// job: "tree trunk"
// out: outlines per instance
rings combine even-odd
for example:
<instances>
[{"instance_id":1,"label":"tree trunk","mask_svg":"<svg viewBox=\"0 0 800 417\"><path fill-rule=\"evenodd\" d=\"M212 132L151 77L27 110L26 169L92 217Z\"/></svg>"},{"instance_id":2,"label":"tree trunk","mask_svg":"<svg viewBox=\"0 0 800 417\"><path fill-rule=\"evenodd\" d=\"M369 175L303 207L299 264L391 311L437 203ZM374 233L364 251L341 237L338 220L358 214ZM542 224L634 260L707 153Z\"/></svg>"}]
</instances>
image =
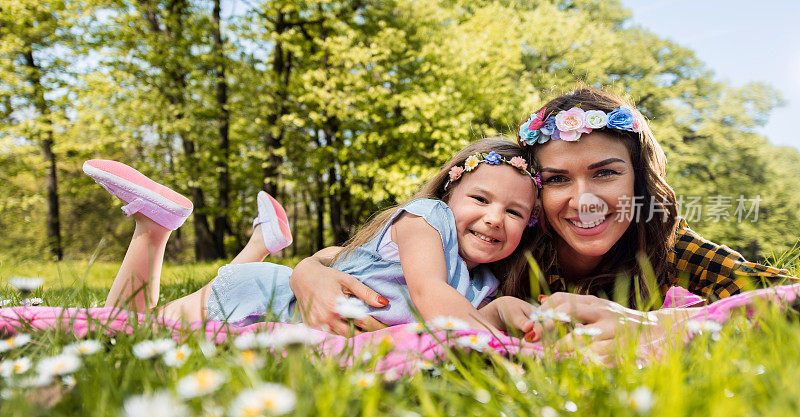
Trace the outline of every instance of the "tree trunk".
<instances>
[{"instance_id":1,"label":"tree trunk","mask_svg":"<svg viewBox=\"0 0 800 417\"><path fill-rule=\"evenodd\" d=\"M217 253L221 258L225 258L225 234L230 228L228 213L230 203L229 160L229 113L227 105L227 83L225 79L225 62L222 37L221 35L220 0L215 0L213 12L214 25L213 32L213 41L215 50L216 78L216 95L218 111L218 142L219 154L217 158L218 188L218 201L220 212L215 216L214 225L215 242Z\"/></svg>"},{"instance_id":2,"label":"tree trunk","mask_svg":"<svg viewBox=\"0 0 800 417\"><path fill-rule=\"evenodd\" d=\"M30 70L28 80L34 88L34 105L44 121L44 130L41 145L45 161L47 165L47 174L45 182L46 188L47 212L46 216L48 244L52 255L59 261L63 259L63 251L60 230L59 202L57 188L57 168L56 157L52 150L54 143L54 136L50 109L44 96L44 87L41 82L41 68L35 60L31 45L27 45L24 55L25 64Z\"/></svg>"},{"instance_id":3,"label":"tree trunk","mask_svg":"<svg viewBox=\"0 0 800 417\"><path fill-rule=\"evenodd\" d=\"M324 238L324 225L325 203L323 195L323 181L320 174L317 174L315 178L316 182L316 193L315 191L316 199L316 218L317 222L316 233L316 246L314 251L319 251L325 247Z\"/></svg>"},{"instance_id":4,"label":"tree trunk","mask_svg":"<svg viewBox=\"0 0 800 417\"><path fill-rule=\"evenodd\" d=\"M278 168L282 162L281 157L274 151L281 147L285 131L284 126L277 126L281 118L286 112L287 107L286 103L288 96L288 86L291 74L292 56L290 52L284 54L282 41L278 40L275 45L272 58L272 70L275 81L277 98L275 110L267 115L268 128L264 138L264 146L268 156L263 171L264 190L275 197L278 189ZM280 34L289 28L285 21L284 12L278 11L275 18L275 33Z\"/></svg>"}]
</instances>

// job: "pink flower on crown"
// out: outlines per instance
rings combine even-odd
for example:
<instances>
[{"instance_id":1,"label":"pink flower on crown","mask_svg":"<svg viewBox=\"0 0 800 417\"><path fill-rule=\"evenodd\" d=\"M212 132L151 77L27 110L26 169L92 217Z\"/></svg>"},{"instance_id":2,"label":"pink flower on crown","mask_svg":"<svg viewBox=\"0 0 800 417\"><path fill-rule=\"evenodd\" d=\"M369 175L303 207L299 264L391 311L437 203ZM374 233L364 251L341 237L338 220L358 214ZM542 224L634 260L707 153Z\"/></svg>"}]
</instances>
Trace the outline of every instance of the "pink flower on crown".
<instances>
[{"instance_id":1,"label":"pink flower on crown","mask_svg":"<svg viewBox=\"0 0 800 417\"><path fill-rule=\"evenodd\" d=\"M524 158L520 157L521 156L517 156L515 157L514 157L509 160L509 164L516 168L523 170L527 170L527 163Z\"/></svg>"},{"instance_id":2,"label":"pink flower on crown","mask_svg":"<svg viewBox=\"0 0 800 417\"><path fill-rule=\"evenodd\" d=\"M632 121L632 126L633 132L639 133L640 131L641 133L641 127L639 122L637 118L634 118Z\"/></svg>"},{"instance_id":3,"label":"pink flower on crown","mask_svg":"<svg viewBox=\"0 0 800 417\"><path fill-rule=\"evenodd\" d=\"M458 180L462 175L464 171L464 168L460 166L455 166L450 169L449 174L449 178L451 182L454 181Z\"/></svg>"},{"instance_id":4,"label":"pink flower on crown","mask_svg":"<svg viewBox=\"0 0 800 417\"><path fill-rule=\"evenodd\" d=\"M577 141L582 133L589 133L593 130L585 125L585 112L576 106L566 111L559 112L556 116L556 126L560 132L560 139L567 141Z\"/></svg>"}]
</instances>

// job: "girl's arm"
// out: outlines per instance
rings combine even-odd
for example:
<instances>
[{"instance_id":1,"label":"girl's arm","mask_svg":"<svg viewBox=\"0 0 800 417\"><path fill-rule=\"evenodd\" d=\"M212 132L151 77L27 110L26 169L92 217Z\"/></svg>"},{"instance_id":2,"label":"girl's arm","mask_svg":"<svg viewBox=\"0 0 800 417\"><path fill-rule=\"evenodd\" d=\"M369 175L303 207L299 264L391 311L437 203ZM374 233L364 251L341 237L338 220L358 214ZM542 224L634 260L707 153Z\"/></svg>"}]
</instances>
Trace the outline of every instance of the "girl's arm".
<instances>
[{"instance_id":1,"label":"girl's arm","mask_svg":"<svg viewBox=\"0 0 800 417\"><path fill-rule=\"evenodd\" d=\"M412 301L424 320L428 321L440 316L448 316L457 318L466 322L474 329L486 329L494 332L505 327L497 312L498 303L486 305L484 313L479 312L466 298L447 283L447 271L442 239L437 230L421 217L405 212L393 224L393 239L397 244L401 265Z\"/></svg>"},{"instance_id":2,"label":"girl's arm","mask_svg":"<svg viewBox=\"0 0 800 417\"><path fill-rule=\"evenodd\" d=\"M290 287L298 300L298 304L304 323L314 328L326 327L336 334L347 335L350 327L334 310L337 297L353 295L370 305L376 307L382 307L387 304L386 299L350 275L327 266L342 248L336 247L328 247L301 261L294 269L289 282ZM378 330L387 327L370 316L355 323L358 327L370 331Z\"/></svg>"}]
</instances>

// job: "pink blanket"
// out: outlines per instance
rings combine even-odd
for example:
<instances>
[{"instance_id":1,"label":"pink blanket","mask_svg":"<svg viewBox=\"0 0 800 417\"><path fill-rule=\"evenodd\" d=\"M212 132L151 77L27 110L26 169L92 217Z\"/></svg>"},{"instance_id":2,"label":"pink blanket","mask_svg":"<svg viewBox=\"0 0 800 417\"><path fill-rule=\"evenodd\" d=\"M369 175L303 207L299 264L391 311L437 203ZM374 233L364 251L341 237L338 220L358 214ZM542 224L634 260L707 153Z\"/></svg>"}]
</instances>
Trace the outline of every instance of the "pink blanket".
<instances>
[{"instance_id":1,"label":"pink blanket","mask_svg":"<svg viewBox=\"0 0 800 417\"><path fill-rule=\"evenodd\" d=\"M77 338L82 338L91 330L102 330L107 333L122 332L131 333L136 326L152 326L159 331L170 332L176 340L187 327L181 328L180 322L155 318L122 310L110 308L11 307L0 309L0 335L10 335L22 332L57 330L74 334ZM356 357L365 349L370 349L377 343L390 341L394 347L388 354L381 358L376 371L395 370L401 372L412 372L417 360L432 360L445 354L445 350L437 340L446 340L445 345L453 346L456 337L489 334L481 330L458 331L448 336L443 332L419 335L401 325L355 336L351 339L314 330L307 330L317 338L318 348L323 355L336 355L351 346ZM744 310L751 315L755 304L759 300L784 306L797 302L800 294L800 283L750 291L723 299L701 308L691 318L701 320L709 320L724 324L734 311ZM220 343L235 335L262 330L279 331L299 326L285 323L258 323L243 327L234 327L215 321L190 323L190 330L203 332L207 339ZM543 352L541 345L529 343L517 338L501 334L489 339L488 346L495 352L504 354L539 355ZM694 306L705 301L680 287L672 287L667 294L662 308Z\"/></svg>"}]
</instances>

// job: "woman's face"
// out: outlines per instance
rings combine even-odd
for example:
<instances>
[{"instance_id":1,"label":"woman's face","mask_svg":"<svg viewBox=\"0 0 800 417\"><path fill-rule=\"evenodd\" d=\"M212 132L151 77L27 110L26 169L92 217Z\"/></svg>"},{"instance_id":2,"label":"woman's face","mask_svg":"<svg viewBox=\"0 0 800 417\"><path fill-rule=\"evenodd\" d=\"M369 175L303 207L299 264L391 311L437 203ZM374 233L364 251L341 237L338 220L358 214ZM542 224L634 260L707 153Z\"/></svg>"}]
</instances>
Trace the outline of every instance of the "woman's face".
<instances>
[{"instance_id":1,"label":"woman's face","mask_svg":"<svg viewBox=\"0 0 800 417\"><path fill-rule=\"evenodd\" d=\"M607 253L623 235L632 222L631 205L634 189L634 171L628 149L621 141L601 131L596 131L589 134L584 134L578 142L567 142L562 140L550 141L542 145L537 155L541 170L543 188L542 193L542 202L544 214L549 225L559 237L558 250L561 258L595 267L601 256Z\"/></svg>"}]
</instances>

